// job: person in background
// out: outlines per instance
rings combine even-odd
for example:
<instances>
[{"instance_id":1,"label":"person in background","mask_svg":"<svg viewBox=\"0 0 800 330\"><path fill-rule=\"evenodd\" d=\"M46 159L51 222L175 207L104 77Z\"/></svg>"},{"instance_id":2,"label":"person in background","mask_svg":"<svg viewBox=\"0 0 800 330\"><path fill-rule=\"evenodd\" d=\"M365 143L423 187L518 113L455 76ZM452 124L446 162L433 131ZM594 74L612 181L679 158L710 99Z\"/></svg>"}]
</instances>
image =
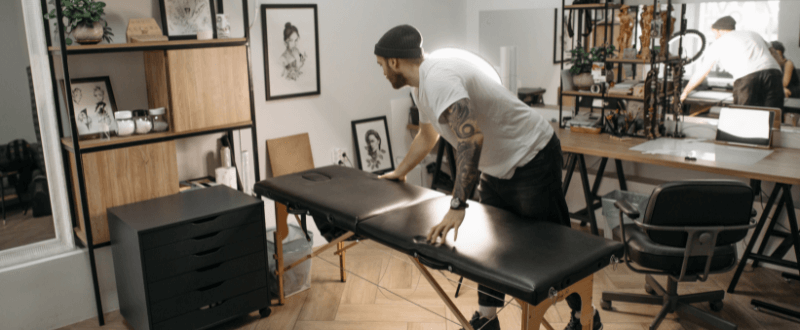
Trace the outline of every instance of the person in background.
<instances>
[{"instance_id":1,"label":"person in background","mask_svg":"<svg viewBox=\"0 0 800 330\"><path fill-rule=\"evenodd\" d=\"M783 87L786 98L800 98L800 78L792 61L784 57L785 51L785 47L780 41L773 41L771 44L773 52L772 53L781 68L783 72Z\"/></svg>"},{"instance_id":2,"label":"person in background","mask_svg":"<svg viewBox=\"0 0 800 330\"><path fill-rule=\"evenodd\" d=\"M681 102L685 101L691 91L703 82L716 63L724 70L732 74L734 79L733 90L734 103L738 105L764 106L782 108L784 99L781 68L771 53L769 44L757 33L749 31L735 31L736 22L731 16L726 16L717 20L711 27L717 40L706 50L703 61L685 88L680 98Z\"/></svg>"}]
</instances>

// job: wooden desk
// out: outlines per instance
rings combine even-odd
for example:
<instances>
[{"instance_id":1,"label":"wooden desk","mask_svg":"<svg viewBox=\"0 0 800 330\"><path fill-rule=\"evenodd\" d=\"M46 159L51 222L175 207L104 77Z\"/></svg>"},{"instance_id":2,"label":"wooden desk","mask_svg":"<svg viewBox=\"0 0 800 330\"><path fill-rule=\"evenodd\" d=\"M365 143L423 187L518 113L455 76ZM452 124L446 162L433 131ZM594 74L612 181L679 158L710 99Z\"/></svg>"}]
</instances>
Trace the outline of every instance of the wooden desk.
<instances>
[{"instance_id":1,"label":"wooden desk","mask_svg":"<svg viewBox=\"0 0 800 330\"><path fill-rule=\"evenodd\" d=\"M580 165L581 177L587 207L573 215L587 217L593 226L592 231L596 234L596 222L594 218L594 210L599 207L597 192L603 173L607 159L614 158L617 164L617 173L620 179L620 189L627 190L620 161L627 161L707 172L758 180L775 182L776 184L761 215L759 222L728 288L728 293L733 293L742 271L748 259L754 259L753 266L757 266L760 261L797 269L800 274L800 263L783 260L783 256L794 246L800 247L800 236L791 193L791 185L800 185L800 149L775 148L771 154L755 164L747 165L704 160L688 161L678 156L646 154L629 149L646 141L645 139L633 138L623 141L612 140L610 135L576 133L553 126L561 142L562 151L571 153L568 160L568 171L564 181L565 193L575 169L576 162ZM603 158L594 183L593 189L589 189L588 175L586 173L584 154ZM781 232L775 229L779 213L785 208L789 218L790 232ZM784 241L772 255L763 255L770 236L782 237ZM752 251L764 225L770 223L761 245L756 253ZM800 262L800 248L794 248L796 256ZM773 205L775 213L772 217L768 217L773 211Z\"/></svg>"}]
</instances>

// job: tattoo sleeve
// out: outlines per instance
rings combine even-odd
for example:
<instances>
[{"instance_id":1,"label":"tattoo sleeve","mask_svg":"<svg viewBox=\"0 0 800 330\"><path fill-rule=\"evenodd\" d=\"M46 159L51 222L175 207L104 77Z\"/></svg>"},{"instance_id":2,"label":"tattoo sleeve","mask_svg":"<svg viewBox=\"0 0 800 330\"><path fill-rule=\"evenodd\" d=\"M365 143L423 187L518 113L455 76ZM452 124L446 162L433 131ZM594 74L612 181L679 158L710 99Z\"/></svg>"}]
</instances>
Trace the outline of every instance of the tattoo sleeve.
<instances>
[{"instance_id":1,"label":"tattoo sleeve","mask_svg":"<svg viewBox=\"0 0 800 330\"><path fill-rule=\"evenodd\" d=\"M457 149L456 164L457 171L454 185L453 196L465 201L470 197L478 183L479 172L478 168L480 156L483 144L483 135L478 126L475 114L469 107L469 100L465 98L452 104L445 112L442 116L447 122L449 126L456 136L458 141L456 148Z\"/></svg>"}]
</instances>

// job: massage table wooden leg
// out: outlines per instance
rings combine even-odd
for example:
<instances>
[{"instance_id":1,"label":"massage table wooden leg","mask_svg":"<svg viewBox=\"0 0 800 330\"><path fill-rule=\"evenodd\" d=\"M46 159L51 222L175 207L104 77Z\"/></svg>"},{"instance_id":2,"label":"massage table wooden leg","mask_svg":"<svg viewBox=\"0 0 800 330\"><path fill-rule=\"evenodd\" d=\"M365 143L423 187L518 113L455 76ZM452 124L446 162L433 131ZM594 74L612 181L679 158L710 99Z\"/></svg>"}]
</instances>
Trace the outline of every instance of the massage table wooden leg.
<instances>
[{"instance_id":1,"label":"massage table wooden leg","mask_svg":"<svg viewBox=\"0 0 800 330\"><path fill-rule=\"evenodd\" d=\"M553 330L553 328L544 318L546 311L555 303L564 299L573 293L579 293L582 303L581 320L590 320L587 322L582 322L582 330L591 330L593 326L592 287L593 285L593 274L582 280L558 292L556 299L547 299L534 306L528 304L521 300L517 299L522 309L522 330L539 330L541 325L544 325L546 329Z\"/></svg>"},{"instance_id":2,"label":"massage table wooden leg","mask_svg":"<svg viewBox=\"0 0 800 330\"><path fill-rule=\"evenodd\" d=\"M340 273L341 282L345 282L346 280L345 263L345 255L346 251L344 249L344 242L339 242L338 244L337 242L337 247L338 251L341 251L339 255Z\"/></svg>"},{"instance_id":3,"label":"massage table wooden leg","mask_svg":"<svg viewBox=\"0 0 800 330\"><path fill-rule=\"evenodd\" d=\"M448 308L456 317L459 322L465 330L474 330L462 313L458 309L453 302L443 290L436 280L434 279L425 266L420 263L418 259L413 257L409 256L413 263L419 270L422 276L426 279L436 292Z\"/></svg>"}]
</instances>

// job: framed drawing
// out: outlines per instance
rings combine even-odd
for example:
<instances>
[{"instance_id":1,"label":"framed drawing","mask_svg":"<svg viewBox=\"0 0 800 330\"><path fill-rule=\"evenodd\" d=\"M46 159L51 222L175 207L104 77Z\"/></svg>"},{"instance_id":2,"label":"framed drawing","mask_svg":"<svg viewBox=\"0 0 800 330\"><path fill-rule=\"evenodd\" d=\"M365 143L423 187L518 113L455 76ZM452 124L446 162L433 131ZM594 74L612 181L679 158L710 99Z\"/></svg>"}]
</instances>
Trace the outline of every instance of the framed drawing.
<instances>
[{"instance_id":1,"label":"framed drawing","mask_svg":"<svg viewBox=\"0 0 800 330\"><path fill-rule=\"evenodd\" d=\"M377 117L352 121L352 129L355 148L356 159L359 169L374 173L381 174L395 170L391 148L391 143L389 138L387 120L386 116Z\"/></svg>"},{"instance_id":2,"label":"framed drawing","mask_svg":"<svg viewBox=\"0 0 800 330\"><path fill-rule=\"evenodd\" d=\"M317 4L308 4L306 5L261 5L266 95L266 100L271 100L320 94L319 49L317 18Z\"/></svg>"},{"instance_id":3,"label":"framed drawing","mask_svg":"<svg viewBox=\"0 0 800 330\"><path fill-rule=\"evenodd\" d=\"M88 78L72 79L70 88L73 102L73 108L76 118L78 134L81 139L90 139L102 137L104 135L109 136L111 132L116 132L116 121L113 114L118 111L109 78L109 76ZM65 90L65 85L63 79L61 82L62 90Z\"/></svg>"},{"instance_id":4,"label":"framed drawing","mask_svg":"<svg viewBox=\"0 0 800 330\"><path fill-rule=\"evenodd\" d=\"M216 17L214 9L213 0L159 0L162 19L162 25L165 34L172 40L197 39L197 33L201 31L211 31L216 39Z\"/></svg>"}]
</instances>

